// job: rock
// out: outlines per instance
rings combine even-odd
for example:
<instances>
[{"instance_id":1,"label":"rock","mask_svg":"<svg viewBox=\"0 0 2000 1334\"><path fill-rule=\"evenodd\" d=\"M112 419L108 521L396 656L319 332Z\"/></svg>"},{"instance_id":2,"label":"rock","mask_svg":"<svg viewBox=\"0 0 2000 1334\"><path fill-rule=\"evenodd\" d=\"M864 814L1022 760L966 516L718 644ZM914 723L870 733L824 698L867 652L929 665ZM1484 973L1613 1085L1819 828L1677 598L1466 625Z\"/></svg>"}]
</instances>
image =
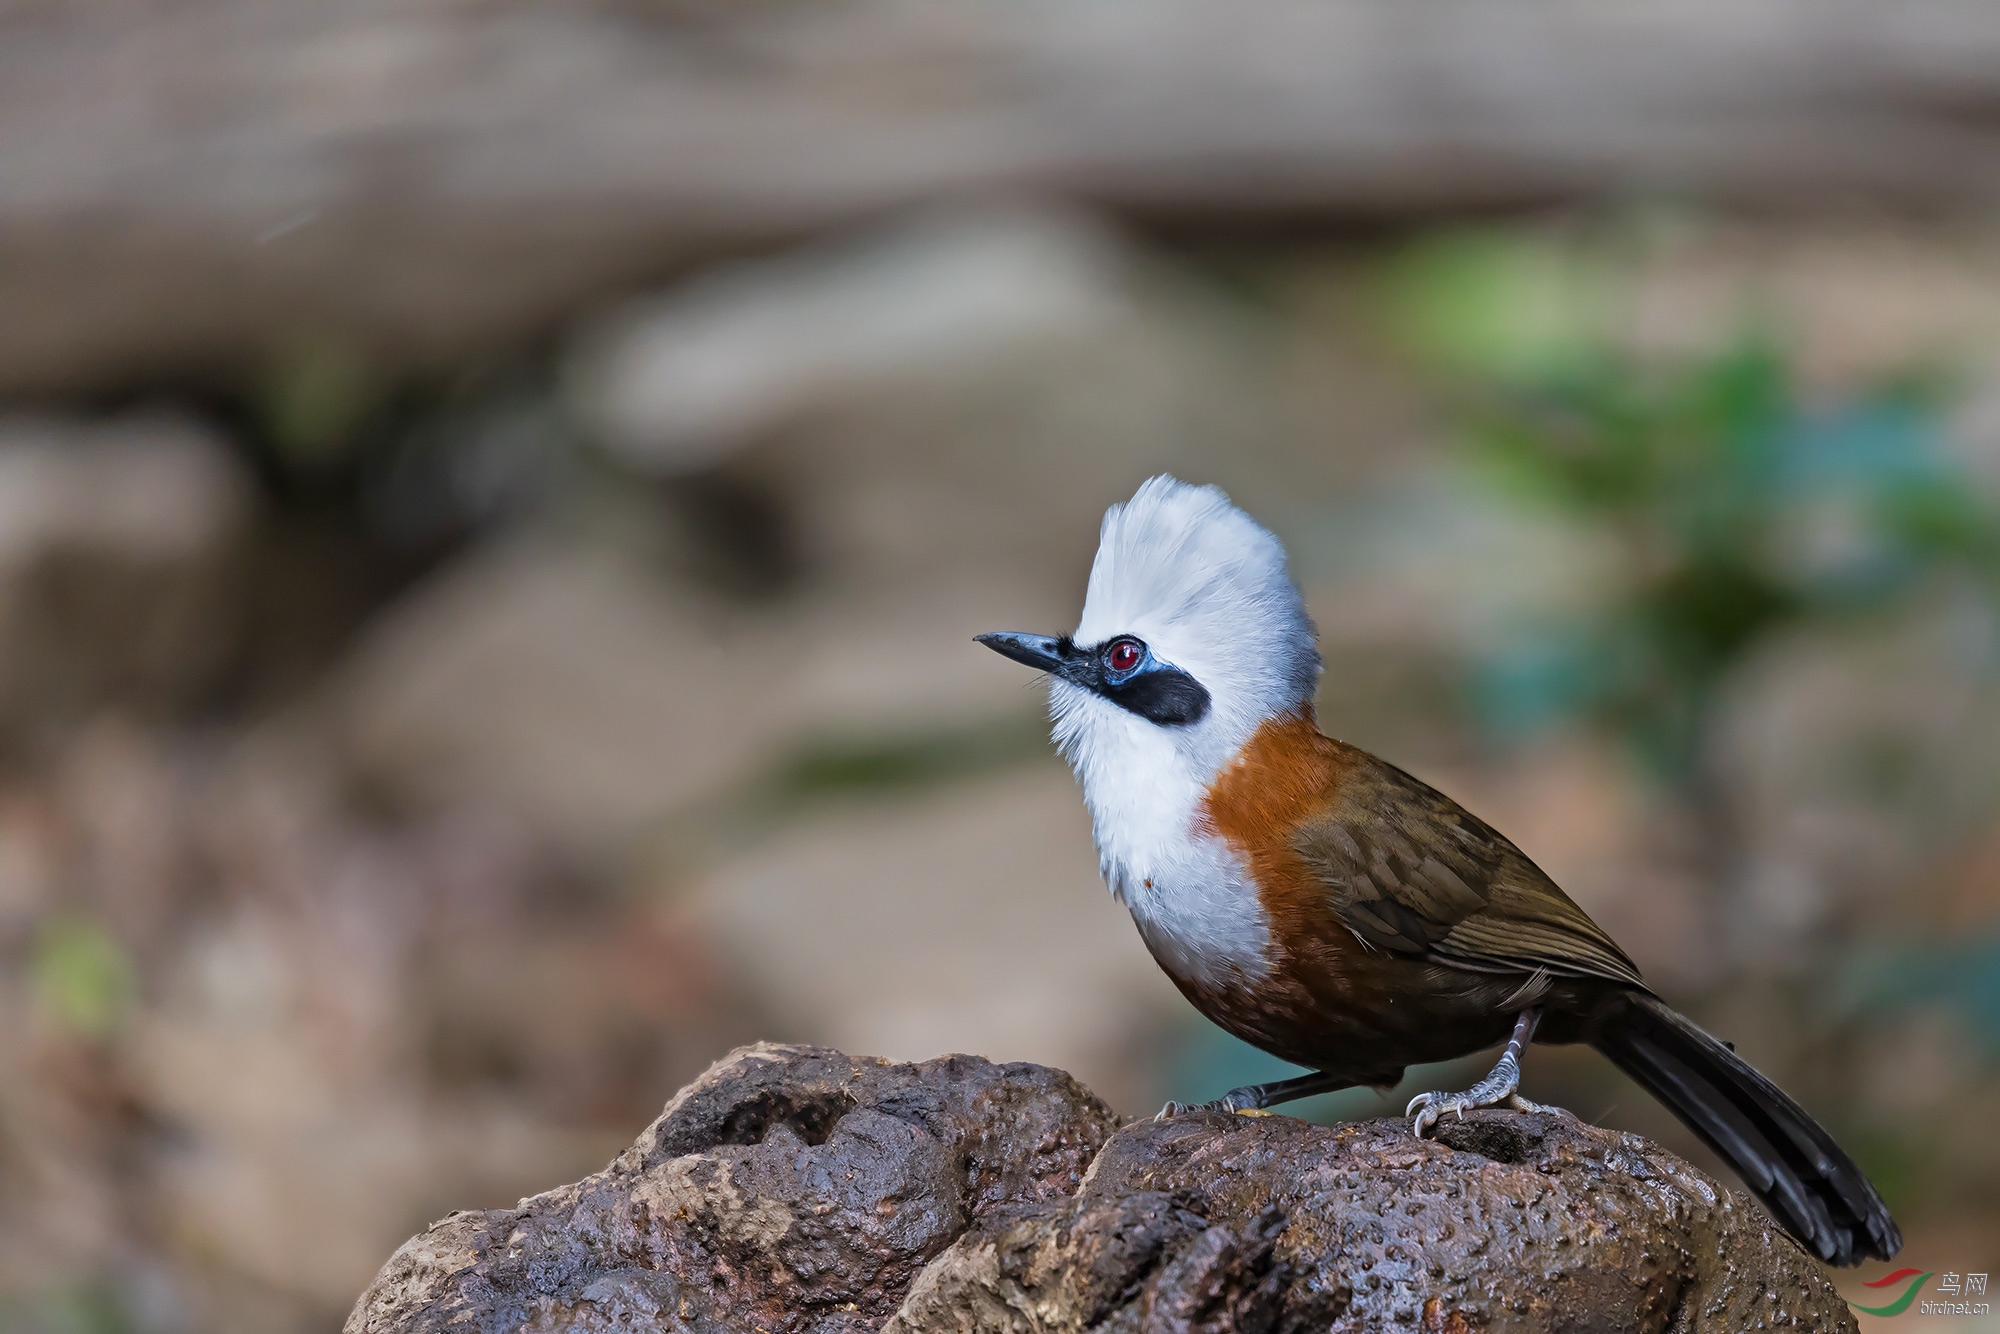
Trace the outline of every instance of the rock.
<instances>
[{"instance_id":1,"label":"rock","mask_svg":"<svg viewBox=\"0 0 2000 1334\"><path fill-rule=\"evenodd\" d=\"M340 674L335 707L348 760L378 788L416 806L443 808L478 803L509 810L571 847L595 851L611 845L667 810L742 780L782 734L790 713L762 706L774 691L771 659L727 654L721 627L685 590L649 577L640 562L616 550L550 543L531 537L471 551L405 597L367 629Z\"/></svg>"},{"instance_id":2,"label":"rock","mask_svg":"<svg viewBox=\"0 0 2000 1334\"><path fill-rule=\"evenodd\" d=\"M110 702L144 710L189 703L228 664L241 608L237 576L252 496L246 470L221 436L191 419L157 414L135 414L100 422L63 418L17 418L0 422L0 725L42 731Z\"/></svg>"},{"instance_id":3,"label":"rock","mask_svg":"<svg viewBox=\"0 0 2000 1334\"><path fill-rule=\"evenodd\" d=\"M338 679L337 726L370 787L420 809L471 802L506 807L590 856L618 853L662 822L736 793L803 751L931 740L1026 719L1039 702L1017 671L970 641L993 626L1070 626L1104 507L1153 471L1182 467L1229 485L1264 472L1279 440L1222 306L1135 247L1060 214L999 207L887 226L684 282L613 319L573 352L567 386L571 406L621 467L567 491L530 531L494 535L421 580L362 633ZM1211 460L1216 439L1230 440L1227 460Z\"/></svg>"},{"instance_id":4,"label":"rock","mask_svg":"<svg viewBox=\"0 0 2000 1334\"><path fill-rule=\"evenodd\" d=\"M603 1172L505 1209L452 1216L398 1251L348 1318L349 1334L408 1330L867 1329L891 1315L922 1267L968 1230L1006 1209L1068 1199L1118 1122L1111 1110L1060 1071L958 1056L913 1066L849 1057L829 1049L762 1045L737 1051L679 1094L653 1124Z\"/></svg>"},{"instance_id":5,"label":"rock","mask_svg":"<svg viewBox=\"0 0 2000 1334\"><path fill-rule=\"evenodd\" d=\"M1347 1329L1499 1329L1741 1330L1752 1326L1815 1329L1845 1328L1844 1308L1825 1275L1751 1203L1641 1139L1550 1116L1492 1112L1452 1122L1432 1142L1417 1142L1396 1118L1325 1128L1283 1117L1241 1119L1206 1115L1129 1126L1108 1144L1076 1198L964 1237L926 1270L889 1330L1096 1328L1259 1330L1304 1327ZM993 1317L998 1310L1051 1312L1037 1322Z\"/></svg>"},{"instance_id":6,"label":"rock","mask_svg":"<svg viewBox=\"0 0 2000 1334\"><path fill-rule=\"evenodd\" d=\"M572 372L584 417L611 452L642 470L667 476L711 466L744 444L858 394L890 392L969 372L991 374L990 363L1029 351L1077 354L1136 319L1119 270L1122 256L1110 240L1079 220L1047 212L990 211L928 217L848 242L724 269L687 286L614 313L583 337Z\"/></svg>"},{"instance_id":7,"label":"rock","mask_svg":"<svg viewBox=\"0 0 2000 1334\"><path fill-rule=\"evenodd\" d=\"M11 10L0 117L11 129L0 203L0 378L13 394L126 386L238 369L304 329L344 332L384 364L448 365L536 336L610 289L655 275L678 260L873 217L905 203L1025 190L1187 221L1397 217L1647 193L1775 206L1863 199L1983 206L1991 197L1996 145L1965 120L1993 91L2000 18L1978 0L1934 0L1897 11L1781 1L1653 7L1636 16L1570 0L1497 13L1473 0L1427 8L1420 23L1393 0L1081 7L1053 2L914 7L883 0L776 6L533 4L443 9L384 1L212 0L157 6L129 3Z\"/></svg>"},{"instance_id":8,"label":"rock","mask_svg":"<svg viewBox=\"0 0 2000 1334\"><path fill-rule=\"evenodd\" d=\"M903 1066L818 1048L761 1046L737 1051L686 1089L606 1171L503 1210L454 1214L400 1248L352 1311L345 1334L540 1330L982 1331L1446 1331L1856 1329L1826 1273L1748 1200L1642 1139L1547 1114L1475 1113L1418 1142L1399 1119L1322 1127L1284 1117L1189 1116L1128 1124L1059 1071L958 1056Z\"/></svg>"},{"instance_id":9,"label":"rock","mask_svg":"<svg viewBox=\"0 0 2000 1334\"><path fill-rule=\"evenodd\" d=\"M617 542L529 532L472 548L407 592L362 631L322 698L344 756L372 790L409 809L499 808L589 859L617 854L663 819L730 800L803 752L1010 729L1009 736L1040 731L1034 694L971 636L996 624L1061 624L1075 613L1005 566L982 582L905 579L868 598L823 588L776 606L742 606L678 579Z\"/></svg>"},{"instance_id":10,"label":"rock","mask_svg":"<svg viewBox=\"0 0 2000 1334\"><path fill-rule=\"evenodd\" d=\"M1117 1106L1156 1104L1164 1095L1147 1060L1158 1044L1149 1041L1185 1013L1185 1003L1144 948L1126 910L1103 887L1075 781L1051 757L1024 768L902 802L840 803L728 859L688 888L691 914L773 1011L797 1025L781 1034L911 1060L959 1044L1003 1060L1039 1054L1086 1080Z\"/></svg>"}]
</instances>

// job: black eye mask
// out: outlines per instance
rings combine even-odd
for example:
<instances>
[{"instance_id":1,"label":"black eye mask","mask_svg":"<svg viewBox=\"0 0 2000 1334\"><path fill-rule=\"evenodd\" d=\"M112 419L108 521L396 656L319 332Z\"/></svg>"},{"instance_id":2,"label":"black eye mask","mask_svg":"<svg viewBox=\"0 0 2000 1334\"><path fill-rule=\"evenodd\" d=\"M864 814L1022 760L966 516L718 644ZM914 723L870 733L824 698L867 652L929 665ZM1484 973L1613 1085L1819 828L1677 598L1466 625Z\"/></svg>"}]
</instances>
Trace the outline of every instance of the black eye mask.
<instances>
[{"instance_id":1,"label":"black eye mask","mask_svg":"<svg viewBox=\"0 0 2000 1334\"><path fill-rule=\"evenodd\" d=\"M1121 707L1157 724L1173 726L1189 725L1201 720L1210 709L1210 695L1198 681L1182 670L1161 664L1140 672L1119 684L1078 682Z\"/></svg>"},{"instance_id":2,"label":"black eye mask","mask_svg":"<svg viewBox=\"0 0 2000 1334\"><path fill-rule=\"evenodd\" d=\"M1140 641L1126 635L1091 648L1079 647L1070 636L1052 637L1013 632L997 632L976 637L994 651L1090 691L1139 716L1162 726L1186 726L1200 721L1208 713L1212 701L1208 691L1187 672L1155 659ZM1145 654L1139 666L1127 675L1114 672L1105 660L1111 647L1121 642L1133 643Z\"/></svg>"}]
</instances>

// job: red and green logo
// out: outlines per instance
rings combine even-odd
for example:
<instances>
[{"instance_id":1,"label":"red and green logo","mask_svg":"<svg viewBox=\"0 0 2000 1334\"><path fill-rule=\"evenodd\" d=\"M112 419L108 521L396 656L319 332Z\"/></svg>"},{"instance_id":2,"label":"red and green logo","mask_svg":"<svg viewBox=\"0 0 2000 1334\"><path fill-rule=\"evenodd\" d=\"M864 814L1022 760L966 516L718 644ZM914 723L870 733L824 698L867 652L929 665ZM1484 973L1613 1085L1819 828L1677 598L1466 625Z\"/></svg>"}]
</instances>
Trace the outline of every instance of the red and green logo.
<instances>
[{"instance_id":1,"label":"red and green logo","mask_svg":"<svg viewBox=\"0 0 2000 1334\"><path fill-rule=\"evenodd\" d=\"M1862 1285L1872 1289L1885 1289L1900 1283L1907 1283L1900 1295L1885 1305L1873 1307L1860 1305L1850 1298L1847 1303L1858 1312L1874 1316L1894 1316L1902 1314L1915 1300L1923 1285L1936 1271L1922 1271L1911 1267L1897 1270L1884 1277Z\"/></svg>"}]
</instances>

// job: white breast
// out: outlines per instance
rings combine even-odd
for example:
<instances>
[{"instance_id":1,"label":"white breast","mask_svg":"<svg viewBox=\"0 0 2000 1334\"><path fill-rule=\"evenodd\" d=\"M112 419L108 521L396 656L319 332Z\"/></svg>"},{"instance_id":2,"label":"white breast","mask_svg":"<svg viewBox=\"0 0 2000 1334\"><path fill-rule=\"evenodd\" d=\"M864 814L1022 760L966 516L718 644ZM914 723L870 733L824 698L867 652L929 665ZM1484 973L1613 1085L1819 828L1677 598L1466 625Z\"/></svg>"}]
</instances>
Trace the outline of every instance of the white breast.
<instances>
[{"instance_id":1,"label":"white breast","mask_svg":"<svg viewBox=\"0 0 2000 1334\"><path fill-rule=\"evenodd\" d=\"M1107 868L1107 878L1128 908L1151 952L1173 975L1216 989L1234 989L1269 973L1270 924L1239 858L1218 839L1189 840L1183 848L1158 856L1146 872L1131 867Z\"/></svg>"},{"instance_id":2,"label":"white breast","mask_svg":"<svg viewBox=\"0 0 2000 1334\"><path fill-rule=\"evenodd\" d=\"M1090 744L1068 747L1090 812L1102 873L1115 896L1129 909L1150 950L1171 973L1207 986L1226 988L1266 976L1270 966L1270 924L1243 860L1224 840L1201 828L1199 809L1211 775L1195 773L1164 730L1106 704L1092 722Z\"/></svg>"}]
</instances>

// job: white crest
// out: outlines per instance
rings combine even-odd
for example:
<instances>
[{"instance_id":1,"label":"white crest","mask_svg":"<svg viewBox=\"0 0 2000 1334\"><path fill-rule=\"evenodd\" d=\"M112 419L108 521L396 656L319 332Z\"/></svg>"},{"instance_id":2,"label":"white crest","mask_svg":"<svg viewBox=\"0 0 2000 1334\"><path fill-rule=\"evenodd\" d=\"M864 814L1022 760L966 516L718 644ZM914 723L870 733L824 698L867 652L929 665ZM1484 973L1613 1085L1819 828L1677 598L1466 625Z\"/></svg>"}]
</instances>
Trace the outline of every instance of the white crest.
<instances>
[{"instance_id":1,"label":"white crest","mask_svg":"<svg viewBox=\"0 0 2000 1334\"><path fill-rule=\"evenodd\" d=\"M1144 640L1156 659L1188 673L1210 693L1210 711L1193 725L1159 725L1072 683L1052 679L1050 704L1056 739L1082 783L1106 880L1131 909L1164 964L1172 957L1182 975L1219 976L1218 970L1254 971L1264 952L1264 924L1252 893L1246 900L1233 854L1195 828L1197 808L1214 778L1263 722L1310 705L1321 668L1315 632L1278 540L1212 486L1193 486L1164 475L1147 480L1129 501L1106 511L1076 641L1088 647L1123 634Z\"/></svg>"},{"instance_id":2,"label":"white crest","mask_svg":"<svg viewBox=\"0 0 2000 1334\"><path fill-rule=\"evenodd\" d=\"M1129 502L1107 509L1076 640L1087 647L1124 634L1145 640L1155 657L1190 674L1211 694L1210 714L1193 726L1160 728L1080 689L1060 686L1051 698L1060 740L1068 753L1097 719L1117 715L1169 737L1187 761L1207 761L1210 775L1266 720L1302 708L1314 695L1321 668L1314 627L1291 577L1282 543L1213 486L1193 486L1162 474L1144 482Z\"/></svg>"}]
</instances>

